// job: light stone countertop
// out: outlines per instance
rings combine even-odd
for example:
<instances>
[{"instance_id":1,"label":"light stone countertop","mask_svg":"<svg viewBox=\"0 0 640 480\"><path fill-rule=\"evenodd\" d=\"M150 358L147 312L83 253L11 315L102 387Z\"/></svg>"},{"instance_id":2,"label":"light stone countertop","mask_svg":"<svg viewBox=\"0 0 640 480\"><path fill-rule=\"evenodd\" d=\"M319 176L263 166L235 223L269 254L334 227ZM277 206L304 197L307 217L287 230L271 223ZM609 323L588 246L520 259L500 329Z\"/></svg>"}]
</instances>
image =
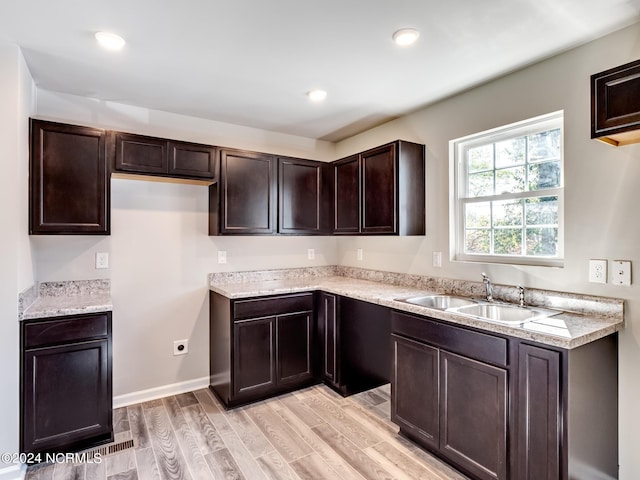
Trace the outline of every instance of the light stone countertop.
<instances>
[{"instance_id":1,"label":"light stone countertop","mask_svg":"<svg viewBox=\"0 0 640 480\"><path fill-rule=\"evenodd\" d=\"M113 306L110 294L110 282L106 280L90 280L86 281L44 282L23 291L19 298L20 309L19 314L19 320L23 320L86 314L112 311Z\"/></svg>"},{"instance_id":2,"label":"light stone countertop","mask_svg":"<svg viewBox=\"0 0 640 480\"><path fill-rule=\"evenodd\" d=\"M566 294L557 292L531 293L531 297L541 301L535 306L554 307L563 306L581 313L575 313L566 311L554 316L516 326L481 320L454 312L450 312L419 306L396 300L421 295L449 293L439 289L397 285L336 275L330 276L302 277L239 283L225 283L222 277L211 279L210 290L232 299L320 290L326 292L378 304L397 310L412 313L482 330L530 340L556 347L572 349L619 331L624 327L623 304L622 300ZM591 305L596 313L590 313L580 310L588 310ZM470 292L478 290L470 287ZM580 305L583 301L587 307Z\"/></svg>"}]
</instances>

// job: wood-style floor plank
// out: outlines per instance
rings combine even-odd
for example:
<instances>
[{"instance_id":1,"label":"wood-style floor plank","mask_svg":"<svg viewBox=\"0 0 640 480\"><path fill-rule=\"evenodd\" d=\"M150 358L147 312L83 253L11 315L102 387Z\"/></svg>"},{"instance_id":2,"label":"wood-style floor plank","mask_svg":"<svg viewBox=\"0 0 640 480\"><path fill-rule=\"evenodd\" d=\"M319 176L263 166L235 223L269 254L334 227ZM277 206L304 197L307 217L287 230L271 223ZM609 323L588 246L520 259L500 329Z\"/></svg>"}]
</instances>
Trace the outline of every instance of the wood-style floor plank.
<instances>
[{"instance_id":1,"label":"wood-style floor plank","mask_svg":"<svg viewBox=\"0 0 640 480\"><path fill-rule=\"evenodd\" d=\"M164 480L191 480L192 478L183 455L179 446L176 435L172 428L167 412L161 402L161 406L156 406L149 408L143 407L144 416L148 427L152 446L155 454L159 472Z\"/></svg>"},{"instance_id":2,"label":"wood-style floor plank","mask_svg":"<svg viewBox=\"0 0 640 480\"><path fill-rule=\"evenodd\" d=\"M296 473L301 480L333 480L341 477L325 463L320 456L320 455L314 452L306 456L291 463L291 467Z\"/></svg>"},{"instance_id":3,"label":"wood-style floor plank","mask_svg":"<svg viewBox=\"0 0 640 480\"><path fill-rule=\"evenodd\" d=\"M130 429L133 438L137 439L137 449L147 449L150 445L149 435L145 419L144 418L142 407L140 404L136 404L127 407Z\"/></svg>"},{"instance_id":4,"label":"wood-style floor plank","mask_svg":"<svg viewBox=\"0 0 640 480\"><path fill-rule=\"evenodd\" d=\"M175 395L175 397L178 403L181 407L186 407L192 405L194 405L198 403L198 401L193 392L190 392L186 393Z\"/></svg>"},{"instance_id":5,"label":"wood-style floor plank","mask_svg":"<svg viewBox=\"0 0 640 480\"><path fill-rule=\"evenodd\" d=\"M364 477L369 480L395 480L394 476L374 461L352 442L330 425L322 424L311 429L315 432L354 468Z\"/></svg>"},{"instance_id":6,"label":"wood-style floor plank","mask_svg":"<svg viewBox=\"0 0 640 480\"><path fill-rule=\"evenodd\" d=\"M286 396L275 402L272 403L276 404L280 404L292 411L297 416L307 425L311 427L318 425L325 422L323 418L318 415L318 414L299 399L293 396Z\"/></svg>"},{"instance_id":7,"label":"wood-style floor plank","mask_svg":"<svg viewBox=\"0 0 640 480\"><path fill-rule=\"evenodd\" d=\"M329 445L325 442L291 410L285 408L277 412L312 448L325 462L328 465L339 474L339 477L345 480L362 480L362 476L348 463Z\"/></svg>"},{"instance_id":8,"label":"wood-style floor plank","mask_svg":"<svg viewBox=\"0 0 640 480\"><path fill-rule=\"evenodd\" d=\"M126 407L121 407L113 410L113 426L114 434L125 432L130 430L128 416Z\"/></svg>"},{"instance_id":9,"label":"wood-style floor plank","mask_svg":"<svg viewBox=\"0 0 640 480\"><path fill-rule=\"evenodd\" d=\"M205 457L208 464L216 480L244 480L246 478L238 466L230 452L225 448L207 454Z\"/></svg>"},{"instance_id":10,"label":"wood-style floor plank","mask_svg":"<svg viewBox=\"0 0 640 480\"><path fill-rule=\"evenodd\" d=\"M136 465L134 453L132 449L129 449L122 452L107 456L102 460L106 465L106 474L108 477L137 468Z\"/></svg>"},{"instance_id":11,"label":"wood-style floor plank","mask_svg":"<svg viewBox=\"0 0 640 480\"><path fill-rule=\"evenodd\" d=\"M269 441L288 463L310 454L312 450L296 432L284 422L281 419L275 411L264 403L247 409L246 413L258 427Z\"/></svg>"},{"instance_id":12,"label":"wood-style floor plank","mask_svg":"<svg viewBox=\"0 0 640 480\"><path fill-rule=\"evenodd\" d=\"M188 423L195 435L196 440L200 449L203 454L210 453L225 448L224 442L211 422L199 404L182 407L183 412Z\"/></svg>"},{"instance_id":13,"label":"wood-style floor plank","mask_svg":"<svg viewBox=\"0 0 640 480\"><path fill-rule=\"evenodd\" d=\"M306 399L305 403L322 417L328 423L356 445L361 448L365 448L376 444L383 440L377 435L364 425L360 424L350 416L344 412L343 408L329 399L328 397L319 394Z\"/></svg>"},{"instance_id":14,"label":"wood-style floor plank","mask_svg":"<svg viewBox=\"0 0 640 480\"><path fill-rule=\"evenodd\" d=\"M223 435L235 432L234 431L222 412L223 408L209 391L208 389L205 389L194 392L194 393L204 411L207 415L209 419L216 429L219 434Z\"/></svg>"},{"instance_id":15,"label":"wood-style floor plank","mask_svg":"<svg viewBox=\"0 0 640 480\"><path fill-rule=\"evenodd\" d=\"M300 480L298 476L280 454L274 451L256 459L256 461L266 476L270 480Z\"/></svg>"},{"instance_id":16,"label":"wood-style floor plank","mask_svg":"<svg viewBox=\"0 0 640 480\"><path fill-rule=\"evenodd\" d=\"M249 480L267 480L266 476L256 461L247 449L245 445L235 433L223 436L223 439L228 449L246 478Z\"/></svg>"},{"instance_id":17,"label":"wood-style floor plank","mask_svg":"<svg viewBox=\"0 0 640 480\"><path fill-rule=\"evenodd\" d=\"M246 448L251 454L255 458L262 456L274 450L273 447L267 440L262 432L253 422L242 407L238 409L222 412L233 430L244 444Z\"/></svg>"},{"instance_id":18,"label":"wood-style floor plank","mask_svg":"<svg viewBox=\"0 0 640 480\"><path fill-rule=\"evenodd\" d=\"M111 476L107 476L107 480L138 480L137 469L133 469L128 471L119 473Z\"/></svg>"},{"instance_id":19,"label":"wood-style floor plank","mask_svg":"<svg viewBox=\"0 0 640 480\"><path fill-rule=\"evenodd\" d=\"M170 421L172 425L189 469L193 478L199 480L205 480L210 479L212 474L205 459L203 454L199 448L195 433L189 426L185 418L182 410L175 396L173 396L164 399L163 402L168 413Z\"/></svg>"},{"instance_id":20,"label":"wood-style floor plank","mask_svg":"<svg viewBox=\"0 0 640 480\"><path fill-rule=\"evenodd\" d=\"M95 462L86 464L85 475L85 480L106 480L107 477L106 472L107 471L106 464L106 459L101 459L100 463Z\"/></svg>"},{"instance_id":21,"label":"wood-style floor plank","mask_svg":"<svg viewBox=\"0 0 640 480\"><path fill-rule=\"evenodd\" d=\"M135 455L138 472L138 476L140 480L161 480L155 456L152 447L141 449L135 450Z\"/></svg>"},{"instance_id":22,"label":"wood-style floor plank","mask_svg":"<svg viewBox=\"0 0 640 480\"><path fill-rule=\"evenodd\" d=\"M379 444L366 449L365 453L383 467L394 475L398 479L421 480L443 480L438 474L430 469L414 461L408 456L386 442L383 442Z\"/></svg>"}]
</instances>

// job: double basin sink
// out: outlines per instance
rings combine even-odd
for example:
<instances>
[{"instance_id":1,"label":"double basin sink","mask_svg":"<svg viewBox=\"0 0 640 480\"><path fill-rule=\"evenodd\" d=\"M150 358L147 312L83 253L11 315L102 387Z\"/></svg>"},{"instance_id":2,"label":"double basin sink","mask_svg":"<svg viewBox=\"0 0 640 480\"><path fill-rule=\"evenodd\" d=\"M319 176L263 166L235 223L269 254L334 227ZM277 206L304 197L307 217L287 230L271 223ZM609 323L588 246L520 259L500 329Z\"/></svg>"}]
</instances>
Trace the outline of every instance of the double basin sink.
<instances>
[{"instance_id":1,"label":"double basin sink","mask_svg":"<svg viewBox=\"0 0 640 480\"><path fill-rule=\"evenodd\" d=\"M534 307L523 307L511 304L496 303L446 295L424 295L397 300L417 305L440 310L457 313L478 319L488 321L509 325L520 325L532 321L537 320L559 314L561 312Z\"/></svg>"}]
</instances>

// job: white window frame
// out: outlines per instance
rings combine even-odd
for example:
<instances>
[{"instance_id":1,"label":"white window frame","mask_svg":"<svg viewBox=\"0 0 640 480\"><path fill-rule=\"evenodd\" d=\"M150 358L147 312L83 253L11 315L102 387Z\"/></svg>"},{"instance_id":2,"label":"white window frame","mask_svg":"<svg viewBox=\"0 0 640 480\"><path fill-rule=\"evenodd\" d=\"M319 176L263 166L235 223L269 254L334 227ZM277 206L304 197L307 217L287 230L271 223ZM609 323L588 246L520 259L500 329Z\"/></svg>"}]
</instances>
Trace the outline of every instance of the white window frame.
<instances>
[{"instance_id":1,"label":"white window frame","mask_svg":"<svg viewBox=\"0 0 640 480\"><path fill-rule=\"evenodd\" d=\"M450 179L450 257L452 261L495 263L560 267L564 265L564 139L563 110L551 113L449 141ZM558 231L557 252L555 256L486 254L469 254L464 252L465 240L465 223L464 208L467 203L526 198L542 197L557 196L558 214ZM467 171L466 152L470 148L489 144L553 129L560 128L560 187L513 193L507 193L476 197L467 197ZM491 226L492 236L495 229Z\"/></svg>"}]
</instances>

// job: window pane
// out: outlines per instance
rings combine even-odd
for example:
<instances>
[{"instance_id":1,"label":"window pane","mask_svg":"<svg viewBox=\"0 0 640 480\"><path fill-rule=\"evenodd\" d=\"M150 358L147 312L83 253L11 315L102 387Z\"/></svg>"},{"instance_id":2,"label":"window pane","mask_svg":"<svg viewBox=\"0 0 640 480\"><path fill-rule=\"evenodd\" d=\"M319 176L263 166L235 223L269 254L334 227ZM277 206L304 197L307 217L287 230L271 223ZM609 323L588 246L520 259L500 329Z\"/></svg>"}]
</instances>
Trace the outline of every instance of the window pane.
<instances>
[{"instance_id":1,"label":"window pane","mask_svg":"<svg viewBox=\"0 0 640 480\"><path fill-rule=\"evenodd\" d=\"M471 174L470 173L468 180L468 197L476 197L488 195L493 195L493 171Z\"/></svg>"},{"instance_id":2,"label":"window pane","mask_svg":"<svg viewBox=\"0 0 640 480\"><path fill-rule=\"evenodd\" d=\"M526 222L527 226L534 225L558 225L558 196L548 196L550 197L531 198L526 200Z\"/></svg>"},{"instance_id":3,"label":"window pane","mask_svg":"<svg viewBox=\"0 0 640 480\"><path fill-rule=\"evenodd\" d=\"M560 158L560 129L555 129L531 135L528 136L529 152L529 162L551 159L556 159Z\"/></svg>"},{"instance_id":4,"label":"window pane","mask_svg":"<svg viewBox=\"0 0 640 480\"><path fill-rule=\"evenodd\" d=\"M505 169L496 170L496 194L520 192L524 191L525 183L525 166L520 167L508 168Z\"/></svg>"},{"instance_id":5,"label":"window pane","mask_svg":"<svg viewBox=\"0 0 640 480\"><path fill-rule=\"evenodd\" d=\"M491 231L487 229L483 230L465 230L465 253L470 254L490 254Z\"/></svg>"},{"instance_id":6,"label":"window pane","mask_svg":"<svg viewBox=\"0 0 640 480\"><path fill-rule=\"evenodd\" d=\"M484 203L465 204L465 226L468 228L487 227L491 227L491 215L490 202L482 202Z\"/></svg>"},{"instance_id":7,"label":"window pane","mask_svg":"<svg viewBox=\"0 0 640 480\"><path fill-rule=\"evenodd\" d=\"M510 200L508 201L499 201L493 202L493 226L521 226L523 217L523 208L521 200Z\"/></svg>"},{"instance_id":8,"label":"window pane","mask_svg":"<svg viewBox=\"0 0 640 480\"><path fill-rule=\"evenodd\" d=\"M525 150L526 146L525 137L511 139L504 141L498 142L495 144L496 152L496 168L507 167L512 165L523 164L525 161Z\"/></svg>"},{"instance_id":9,"label":"window pane","mask_svg":"<svg viewBox=\"0 0 640 480\"><path fill-rule=\"evenodd\" d=\"M557 160L552 162L548 162L531 164L529 166L529 190L538 190L548 188L560 187L560 164Z\"/></svg>"},{"instance_id":10,"label":"window pane","mask_svg":"<svg viewBox=\"0 0 640 480\"><path fill-rule=\"evenodd\" d=\"M534 256L554 256L557 254L558 228L526 228L526 254Z\"/></svg>"},{"instance_id":11,"label":"window pane","mask_svg":"<svg viewBox=\"0 0 640 480\"><path fill-rule=\"evenodd\" d=\"M493 169L493 144L483 146L470 148L467 153L468 163L468 172L472 173L474 172Z\"/></svg>"},{"instance_id":12,"label":"window pane","mask_svg":"<svg viewBox=\"0 0 640 480\"><path fill-rule=\"evenodd\" d=\"M509 228L507 229L494 229L494 253L504 255L522 255L522 228L514 229Z\"/></svg>"}]
</instances>

